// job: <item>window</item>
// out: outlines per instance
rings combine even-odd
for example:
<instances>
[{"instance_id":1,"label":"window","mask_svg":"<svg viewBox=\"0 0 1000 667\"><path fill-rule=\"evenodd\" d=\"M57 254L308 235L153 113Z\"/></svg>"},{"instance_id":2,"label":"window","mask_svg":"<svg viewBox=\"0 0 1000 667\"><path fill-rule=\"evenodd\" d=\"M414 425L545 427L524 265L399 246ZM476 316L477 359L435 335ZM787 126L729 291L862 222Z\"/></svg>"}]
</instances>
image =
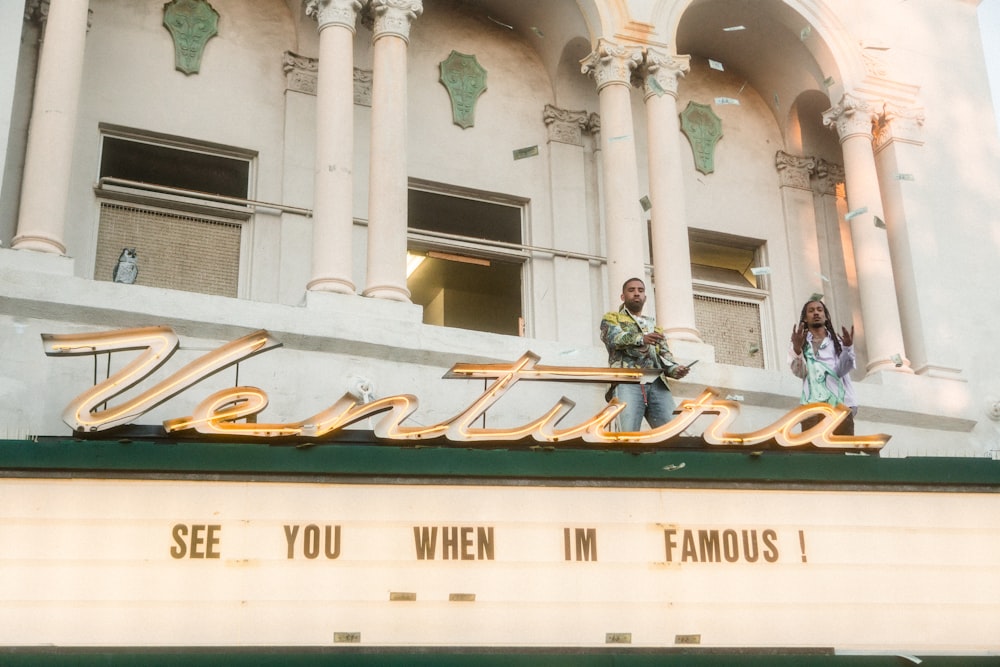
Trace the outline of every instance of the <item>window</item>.
<instances>
[{"instance_id":1,"label":"window","mask_svg":"<svg viewBox=\"0 0 1000 667\"><path fill-rule=\"evenodd\" d=\"M246 201L250 194L253 160L252 152L103 125L97 193L101 201L93 278L112 281L117 262L124 249L134 249L138 271L136 284L235 297L239 295L246 223L252 215Z\"/></svg>"},{"instance_id":2,"label":"window","mask_svg":"<svg viewBox=\"0 0 1000 667\"><path fill-rule=\"evenodd\" d=\"M511 335L523 335L522 302L523 273L525 257L521 249L523 204L496 198L489 200L481 193L446 194L429 190L411 187L408 200L410 237L408 254L407 283L413 302L423 306L423 323Z\"/></svg>"},{"instance_id":3,"label":"window","mask_svg":"<svg viewBox=\"0 0 1000 667\"><path fill-rule=\"evenodd\" d=\"M753 269L763 266L764 244L760 241L732 236L691 230L689 234L696 325L704 341L714 346L716 362L754 368L766 368L766 340L762 312L766 298L766 274L756 275Z\"/></svg>"}]
</instances>

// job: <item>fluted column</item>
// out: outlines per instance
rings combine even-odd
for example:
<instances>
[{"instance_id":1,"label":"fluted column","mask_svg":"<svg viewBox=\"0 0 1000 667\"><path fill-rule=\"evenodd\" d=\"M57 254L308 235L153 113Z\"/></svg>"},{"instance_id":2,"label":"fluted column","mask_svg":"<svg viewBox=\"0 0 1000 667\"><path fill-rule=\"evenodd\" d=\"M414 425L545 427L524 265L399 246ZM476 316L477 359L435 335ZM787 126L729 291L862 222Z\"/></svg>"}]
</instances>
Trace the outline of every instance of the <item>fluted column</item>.
<instances>
[{"instance_id":1,"label":"fluted column","mask_svg":"<svg viewBox=\"0 0 1000 667\"><path fill-rule=\"evenodd\" d=\"M319 58L316 89L316 136L314 178L312 276L307 286L309 290L354 294L355 290L352 275L353 185L354 148L353 137L353 41L357 16L361 6L360 0L310 0L306 8L307 15L317 19L319 35Z\"/></svg>"},{"instance_id":2,"label":"fluted column","mask_svg":"<svg viewBox=\"0 0 1000 667\"><path fill-rule=\"evenodd\" d=\"M632 73L642 61L642 48L635 46L621 46L600 38L596 50L581 61L583 73L593 75L598 89L601 121L601 144L603 155L604 192L608 277L608 295L610 304L619 304L622 284L627 278L644 276L643 238L644 233L637 190L636 154L630 95Z\"/></svg>"},{"instance_id":3,"label":"fluted column","mask_svg":"<svg viewBox=\"0 0 1000 667\"><path fill-rule=\"evenodd\" d=\"M680 133L677 100L679 79L690 70L690 56L673 56L647 48L645 56L645 100L647 119L648 156L651 208L651 237L655 284L655 304L658 323L663 326L670 338L701 342L695 318L683 175L680 158Z\"/></svg>"},{"instance_id":4,"label":"fluted column","mask_svg":"<svg viewBox=\"0 0 1000 667\"><path fill-rule=\"evenodd\" d=\"M406 286L407 216L407 51L410 25L422 12L422 2L418 0L372 0L371 9L374 15L372 96L367 284L363 294L367 296L410 303L410 293Z\"/></svg>"},{"instance_id":5,"label":"fluted column","mask_svg":"<svg viewBox=\"0 0 1000 667\"><path fill-rule=\"evenodd\" d=\"M912 372L905 354L892 265L885 226L881 195L872 144L872 122L875 116L871 106L866 100L847 93L838 105L824 113L824 124L836 127L844 156L845 182L861 305L869 359L866 370L870 373L885 370Z\"/></svg>"},{"instance_id":6,"label":"fluted column","mask_svg":"<svg viewBox=\"0 0 1000 667\"><path fill-rule=\"evenodd\" d=\"M825 292L818 274L823 270L819 249L815 206L810 175L817 165L814 157L799 157L778 150L775 157L775 164L779 179L779 186L784 212L786 239L789 247L793 249L789 256L792 293L796 303L801 304L813 293Z\"/></svg>"},{"instance_id":7,"label":"fluted column","mask_svg":"<svg viewBox=\"0 0 1000 667\"><path fill-rule=\"evenodd\" d=\"M88 2L83 0L53 2L49 4L39 60L24 168L17 231L12 241L12 248L66 254L65 233L68 193L72 164L72 152L82 78L85 46L88 24Z\"/></svg>"}]
</instances>

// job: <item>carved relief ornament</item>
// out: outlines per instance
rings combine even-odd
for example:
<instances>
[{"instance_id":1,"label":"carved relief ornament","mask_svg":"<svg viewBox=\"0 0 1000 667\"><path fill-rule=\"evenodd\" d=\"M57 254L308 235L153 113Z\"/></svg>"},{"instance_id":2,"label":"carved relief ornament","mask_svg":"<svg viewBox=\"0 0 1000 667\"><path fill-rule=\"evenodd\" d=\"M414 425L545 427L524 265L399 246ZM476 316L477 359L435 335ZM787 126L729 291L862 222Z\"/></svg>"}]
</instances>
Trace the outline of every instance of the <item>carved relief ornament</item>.
<instances>
[{"instance_id":1,"label":"carved relief ornament","mask_svg":"<svg viewBox=\"0 0 1000 667\"><path fill-rule=\"evenodd\" d=\"M396 36L408 42L410 28L413 21L421 15L423 10L422 0L371 0L370 9L374 19L373 34L373 41L383 36Z\"/></svg>"},{"instance_id":2,"label":"carved relief ornament","mask_svg":"<svg viewBox=\"0 0 1000 667\"><path fill-rule=\"evenodd\" d=\"M614 83L630 86L632 74L642 62L642 48L637 46L621 46L602 38L598 42L596 50L580 61L582 73L593 75L599 91L607 85Z\"/></svg>"},{"instance_id":3,"label":"carved relief ornament","mask_svg":"<svg viewBox=\"0 0 1000 667\"><path fill-rule=\"evenodd\" d=\"M207 42L218 33L219 14L209 3L202 0L173 0L164 5L164 15L163 24L169 31L174 41L175 51L175 68L187 75L198 73L202 56Z\"/></svg>"},{"instance_id":4,"label":"carved relief ornament","mask_svg":"<svg viewBox=\"0 0 1000 667\"><path fill-rule=\"evenodd\" d=\"M579 146L583 146L583 133L590 124L590 118L586 111L568 111L557 108L546 103L543 113L543 120L548 130L548 141Z\"/></svg>"},{"instance_id":5,"label":"carved relief ornament","mask_svg":"<svg viewBox=\"0 0 1000 667\"><path fill-rule=\"evenodd\" d=\"M346 28L354 32L358 13L362 7L362 0L308 0L306 7L306 15L317 20L319 31L330 25L335 25Z\"/></svg>"},{"instance_id":6,"label":"carved relief ornament","mask_svg":"<svg viewBox=\"0 0 1000 667\"><path fill-rule=\"evenodd\" d=\"M842 142L851 136L862 135L872 138L873 134L873 129L872 125L876 115L872 105L867 99L848 93L847 92L836 106L823 113L823 122L825 126L833 127L837 130L839 137Z\"/></svg>"},{"instance_id":7,"label":"carved relief ornament","mask_svg":"<svg viewBox=\"0 0 1000 667\"><path fill-rule=\"evenodd\" d=\"M679 79L690 71L690 56L678 56L662 53L653 49L647 49L645 55L645 66L646 76L644 82L646 99L653 95L660 96L667 93L676 99L678 94Z\"/></svg>"},{"instance_id":8,"label":"carved relief ornament","mask_svg":"<svg viewBox=\"0 0 1000 667\"><path fill-rule=\"evenodd\" d=\"M317 91L318 59L299 55L287 50L283 55L282 64L286 79L286 90L315 95ZM371 106L371 93L372 71L364 70L354 67L354 80L353 93L354 103L361 106Z\"/></svg>"},{"instance_id":9,"label":"carved relief ornament","mask_svg":"<svg viewBox=\"0 0 1000 667\"><path fill-rule=\"evenodd\" d=\"M805 190L811 190L810 173L815 169L817 161L815 157L802 157L789 154L779 150L776 154L775 161L781 187L792 187Z\"/></svg>"},{"instance_id":10,"label":"carved relief ornament","mask_svg":"<svg viewBox=\"0 0 1000 667\"><path fill-rule=\"evenodd\" d=\"M894 141L899 141L919 145L923 145L922 133L925 117L923 108L906 108L888 103L883 106L883 113L877 116L874 134L876 148L880 148Z\"/></svg>"},{"instance_id":11,"label":"carved relief ornament","mask_svg":"<svg viewBox=\"0 0 1000 667\"><path fill-rule=\"evenodd\" d=\"M837 196L843 196L843 185L846 179L846 175L845 168L841 165L829 162L821 158L816 161L815 173L819 192L826 195Z\"/></svg>"}]
</instances>

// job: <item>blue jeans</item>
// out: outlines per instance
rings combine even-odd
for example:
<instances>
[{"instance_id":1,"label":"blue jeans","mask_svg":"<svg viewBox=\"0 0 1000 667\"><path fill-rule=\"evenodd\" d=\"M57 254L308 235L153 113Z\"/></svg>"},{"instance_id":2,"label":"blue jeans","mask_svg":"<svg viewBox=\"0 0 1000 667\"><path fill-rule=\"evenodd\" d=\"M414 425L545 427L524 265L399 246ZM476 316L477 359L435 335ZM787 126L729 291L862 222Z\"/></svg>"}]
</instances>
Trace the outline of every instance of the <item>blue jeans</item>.
<instances>
[{"instance_id":1,"label":"blue jeans","mask_svg":"<svg viewBox=\"0 0 1000 667\"><path fill-rule=\"evenodd\" d=\"M661 377L653 382L645 385L635 384L618 384L615 389L614 396L627 405L616 421L616 430L620 432L632 432L639 431L644 417L652 429L661 426L672 419L675 408L675 402L671 392Z\"/></svg>"}]
</instances>

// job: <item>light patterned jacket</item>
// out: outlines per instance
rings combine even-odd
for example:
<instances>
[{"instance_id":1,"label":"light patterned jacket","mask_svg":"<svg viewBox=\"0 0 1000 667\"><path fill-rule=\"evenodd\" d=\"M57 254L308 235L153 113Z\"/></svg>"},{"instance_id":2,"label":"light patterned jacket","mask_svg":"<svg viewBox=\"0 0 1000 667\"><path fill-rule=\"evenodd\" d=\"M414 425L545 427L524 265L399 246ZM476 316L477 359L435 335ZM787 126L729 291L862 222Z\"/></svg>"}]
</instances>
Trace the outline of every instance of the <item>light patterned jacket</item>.
<instances>
[{"instance_id":1,"label":"light patterned jacket","mask_svg":"<svg viewBox=\"0 0 1000 667\"><path fill-rule=\"evenodd\" d=\"M673 369L677 364L673 358L665 340L657 344L643 345L643 334L652 332L663 333L662 329L656 326L653 318L642 315L633 316L623 304L618 311L612 311L605 314L601 322L601 339L607 348L609 356L609 366L616 368L663 368L665 377L670 377Z\"/></svg>"}]
</instances>

